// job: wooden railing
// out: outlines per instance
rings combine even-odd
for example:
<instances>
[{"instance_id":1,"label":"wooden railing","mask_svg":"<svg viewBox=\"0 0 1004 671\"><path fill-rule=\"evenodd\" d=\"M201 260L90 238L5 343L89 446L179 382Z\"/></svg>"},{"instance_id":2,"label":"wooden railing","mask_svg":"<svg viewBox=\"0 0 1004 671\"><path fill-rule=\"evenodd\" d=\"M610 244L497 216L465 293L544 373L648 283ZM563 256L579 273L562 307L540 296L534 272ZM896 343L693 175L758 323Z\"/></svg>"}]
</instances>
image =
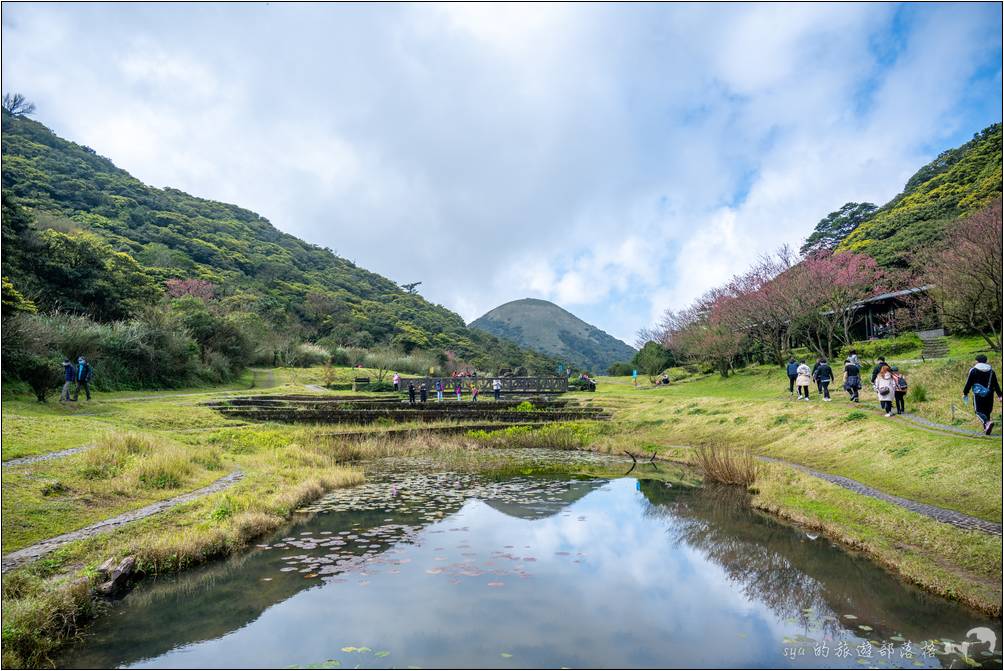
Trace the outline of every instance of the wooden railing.
<instances>
[{"instance_id":1,"label":"wooden railing","mask_svg":"<svg viewBox=\"0 0 1004 671\"><path fill-rule=\"evenodd\" d=\"M424 382L430 395L435 391L435 383L439 380L442 384L444 393L454 393L454 388L457 383L461 384L463 394L469 394L471 386L475 386L483 393L491 394L493 390L493 384L496 379L501 383L501 393L506 394L551 394L564 393L568 391L568 379L560 376L530 377L501 377L480 376L476 377L441 377L401 378L400 392L407 392L409 384L414 384L416 392Z\"/></svg>"}]
</instances>

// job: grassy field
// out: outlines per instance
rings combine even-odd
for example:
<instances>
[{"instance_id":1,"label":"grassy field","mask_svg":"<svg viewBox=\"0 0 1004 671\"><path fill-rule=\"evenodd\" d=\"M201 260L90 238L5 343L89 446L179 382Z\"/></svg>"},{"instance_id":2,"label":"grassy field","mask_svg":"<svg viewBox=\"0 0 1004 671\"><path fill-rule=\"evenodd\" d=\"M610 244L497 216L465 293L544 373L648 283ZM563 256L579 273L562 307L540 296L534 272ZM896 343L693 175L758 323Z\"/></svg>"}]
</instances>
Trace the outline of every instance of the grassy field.
<instances>
[{"instance_id":1,"label":"grassy field","mask_svg":"<svg viewBox=\"0 0 1004 671\"><path fill-rule=\"evenodd\" d=\"M629 379L601 378L598 392L574 397L612 410L613 420L602 425L575 423L537 432L514 430L506 433L404 441L383 441L375 433L388 427L370 425L374 438L352 444L323 435L331 429L248 423L225 418L201 403L235 393L311 393L315 386L376 372L349 369L261 370L234 384L212 389L98 393L91 402L38 404L24 396L9 394L3 400L3 459L88 445L90 449L67 457L3 469L3 549L5 553L141 506L201 487L237 469L245 475L233 486L106 534L72 544L3 577L3 664L7 667L39 664L92 613L88 591L99 563L132 554L146 573L175 571L246 548L252 540L281 526L293 511L330 488L358 483L365 477L356 462L363 457L392 453L438 454L450 467L506 470L505 458L470 447L552 446L662 455L666 459L690 461L694 446L715 445L743 448L852 478L887 492L1000 522L1001 518L1001 440L949 435L921 428L850 403L838 388L831 403L792 401L787 394L787 379L780 369L759 366L726 378L693 374L668 386L633 386ZM989 612L1000 612L1001 545L999 539L941 524L891 504L864 497L777 463L762 468L753 488L755 506L824 532L834 539L861 550L918 585ZM922 387L926 400L908 399L908 410L942 423L976 428L959 402L968 360L902 361L913 391ZM864 393L865 405L875 405L872 393Z\"/></svg>"}]
</instances>

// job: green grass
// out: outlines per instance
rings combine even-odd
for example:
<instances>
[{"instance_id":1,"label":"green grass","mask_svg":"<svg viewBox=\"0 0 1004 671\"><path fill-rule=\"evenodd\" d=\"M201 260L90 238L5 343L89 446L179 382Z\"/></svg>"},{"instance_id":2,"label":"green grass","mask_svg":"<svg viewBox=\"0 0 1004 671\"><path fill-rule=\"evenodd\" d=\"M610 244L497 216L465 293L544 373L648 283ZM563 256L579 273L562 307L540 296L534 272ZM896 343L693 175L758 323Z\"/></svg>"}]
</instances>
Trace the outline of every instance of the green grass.
<instances>
[{"instance_id":1,"label":"green grass","mask_svg":"<svg viewBox=\"0 0 1004 671\"><path fill-rule=\"evenodd\" d=\"M842 389L833 390L833 403L822 403L813 391L813 402L791 401L787 391L787 377L779 367L751 367L724 379L716 375L692 378L677 384L633 387L628 378L600 378L597 393L577 395L614 410L615 435L599 439L610 442L615 452L622 445L645 445L647 450L683 454L687 447L722 443L737 447L749 447L760 453L811 466L823 471L852 478L886 492L1000 522L1002 513L1000 441L968 438L933 432L868 410L867 406L877 406L874 392L862 390L862 405L851 405ZM912 385L924 385L928 400L922 403L907 402L907 410L937 422L977 428L970 411L961 405L961 391L970 361L947 358L927 362L897 363ZM1000 370L1000 355L993 355L990 361ZM909 458L903 456L902 447L910 447ZM1000 407L995 412L1000 426ZM952 422L952 404L957 406Z\"/></svg>"}]
</instances>

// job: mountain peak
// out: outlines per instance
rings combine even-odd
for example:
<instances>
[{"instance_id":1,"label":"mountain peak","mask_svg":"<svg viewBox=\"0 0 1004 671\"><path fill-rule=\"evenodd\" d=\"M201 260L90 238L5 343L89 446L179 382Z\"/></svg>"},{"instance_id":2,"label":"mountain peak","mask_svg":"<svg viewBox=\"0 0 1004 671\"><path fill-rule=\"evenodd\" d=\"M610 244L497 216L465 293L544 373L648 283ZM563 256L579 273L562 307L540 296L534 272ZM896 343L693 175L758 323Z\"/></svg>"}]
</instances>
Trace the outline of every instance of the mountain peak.
<instances>
[{"instance_id":1,"label":"mountain peak","mask_svg":"<svg viewBox=\"0 0 1004 671\"><path fill-rule=\"evenodd\" d=\"M521 345L558 358L567 364L603 373L612 363L629 360L634 354L634 349L598 328L584 321L555 303L543 299L527 297L502 304L472 322L469 326L512 341Z\"/></svg>"}]
</instances>

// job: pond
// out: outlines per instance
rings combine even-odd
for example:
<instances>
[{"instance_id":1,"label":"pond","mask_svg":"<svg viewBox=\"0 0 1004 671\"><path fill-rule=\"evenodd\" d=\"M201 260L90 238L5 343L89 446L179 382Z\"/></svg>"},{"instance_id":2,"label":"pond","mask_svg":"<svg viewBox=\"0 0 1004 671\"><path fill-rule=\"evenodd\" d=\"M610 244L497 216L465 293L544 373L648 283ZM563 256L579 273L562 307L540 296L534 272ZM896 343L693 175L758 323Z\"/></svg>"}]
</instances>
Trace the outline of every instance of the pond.
<instances>
[{"instance_id":1,"label":"pond","mask_svg":"<svg viewBox=\"0 0 1004 671\"><path fill-rule=\"evenodd\" d=\"M147 581L117 602L57 664L73 668L128 667L276 667L345 668L710 667L965 668L958 652L944 653L977 627L1001 640L1001 623L904 584L873 563L817 536L752 511L737 490L693 486L693 475L664 465L636 467L613 460L603 465L609 477L477 474L444 471L410 460L392 459L370 464L366 485L334 492L304 511L296 521L243 556L169 579ZM969 663L1001 667L1000 644L972 644ZM532 458L597 460L537 452Z\"/></svg>"}]
</instances>

